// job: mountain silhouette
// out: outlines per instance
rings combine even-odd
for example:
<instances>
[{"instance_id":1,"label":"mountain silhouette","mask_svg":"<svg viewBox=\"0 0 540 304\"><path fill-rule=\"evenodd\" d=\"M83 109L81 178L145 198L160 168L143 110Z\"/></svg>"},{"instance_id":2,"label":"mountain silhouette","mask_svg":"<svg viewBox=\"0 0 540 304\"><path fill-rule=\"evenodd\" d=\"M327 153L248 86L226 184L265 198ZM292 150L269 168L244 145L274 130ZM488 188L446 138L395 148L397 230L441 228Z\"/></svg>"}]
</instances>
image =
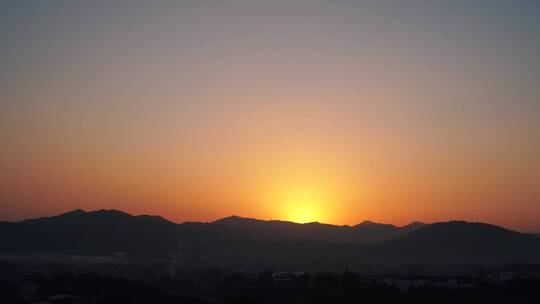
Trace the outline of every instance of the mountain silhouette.
<instances>
[{"instance_id":1,"label":"mountain silhouette","mask_svg":"<svg viewBox=\"0 0 540 304\"><path fill-rule=\"evenodd\" d=\"M477 261L492 262L532 261L538 260L540 251L540 242L534 236L509 230L498 226L482 223L473 223L462 221L451 221L427 225L410 233L388 241L377 248L382 256L392 256L397 260L448 262L473 262Z\"/></svg>"},{"instance_id":2,"label":"mountain silhouette","mask_svg":"<svg viewBox=\"0 0 540 304\"><path fill-rule=\"evenodd\" d=\"M247 237L270 240L305 240L335 242L344 242L365 245L370 245L382 242L391 238L411 232L421 227L426 224L415 222L402 227L398 227L393 225L376 223L369 221L365 221L357 225L351 227L346 225L341 226L314 222L302 224L286 221L271 220L267 221L250 218L245 218L237 216L231 216L212 222L212 224L218 225L224 229L234 231L238 234Z\"/></svg>"},{"instance_id":3,"label":"mountain silhouette","mask_svg":"<svg viewBox=\"0 0 540 304\"><path fill-rule=\"evenodd\" d=\"M365 221L355 226L340 226L314 222L303 224L273 220L269 221L232 216L208 223L192 222L177 224L158 216L143 215L135 216L116 210L100 210L88 212L78 209L61 215L14 222L0 222L0 254L45 254L100 255L111 256L118 252L125 252L127 257L137 259L159 259L164 260L179 256L190 265L225 265L241 267L269 267L277 265L297 265L306 268L330 269L334 267L353 267L357 265L371 263L427 262L456 263L495 263L540 260L540 238L534 235L521 233L488 224L457 221L428 224L417 222L401 227Z\"/></svg>"},{"instance_id":4,"label":"mountain silhouette","mask_svg":"<svg viewBox=\"0 0 540 304\"><path fill-rule=\"evenodd\" d=\"M11 223L4 227L0 226L0 252L25 253L59 253L82 254L110 254L116 252L131 252L146 256L160 255L163 250L169 250L176 243L177 225L156 216L133 216L117 210L101 210L88 212L78 209L61 215L27 220L16 223Z\"/></svg>"},{"instance_id":5,"label":"mountain silhouette","mask_svg":"<svg viewBox=\"0 0 540 304\"><path fill-rule=\"evenodd\" d=\"M421 227L426 224L419 222L414 222L408 225L401 227L399 227L389 224L376 223L368 220L366 220L352 227L355 231L358 238L362 239L367 244L373 244L381 242L413 231Z\"/></svg>"}]
</instances>

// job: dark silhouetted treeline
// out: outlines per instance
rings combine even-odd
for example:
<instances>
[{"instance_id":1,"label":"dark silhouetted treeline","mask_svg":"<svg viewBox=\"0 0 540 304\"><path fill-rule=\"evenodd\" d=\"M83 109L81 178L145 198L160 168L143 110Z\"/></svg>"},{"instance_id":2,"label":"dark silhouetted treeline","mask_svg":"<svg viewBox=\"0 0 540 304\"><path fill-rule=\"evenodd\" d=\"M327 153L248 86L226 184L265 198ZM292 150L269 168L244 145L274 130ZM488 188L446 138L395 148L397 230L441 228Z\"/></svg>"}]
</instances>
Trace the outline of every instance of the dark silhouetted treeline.
<instances>
[{"instance_id":1,"label":"dark silhouetted treeline","mask_svg":"<svg viewBox=\"0 0 540 304\"><path fill-rule=\"evenodd\" d=\"M518 272L496 272L480 277L475 275L461 277L440 275L428 276L395 274L382 277L367 277L354 272L312 274L304 272L225 273L216 269L196 272L181 272L172 277L162 273L151 273L152 265L148 265L142 268L124 269L122 273L111 267L111 273L81 272L80 269L60 266L55 270L25 265L0 264L0 303L76 303L80 304L165 303L336 303L540 303L540 277L537 272L531 272L522 265L511 268Z\"/></svg>"}]
</instances>

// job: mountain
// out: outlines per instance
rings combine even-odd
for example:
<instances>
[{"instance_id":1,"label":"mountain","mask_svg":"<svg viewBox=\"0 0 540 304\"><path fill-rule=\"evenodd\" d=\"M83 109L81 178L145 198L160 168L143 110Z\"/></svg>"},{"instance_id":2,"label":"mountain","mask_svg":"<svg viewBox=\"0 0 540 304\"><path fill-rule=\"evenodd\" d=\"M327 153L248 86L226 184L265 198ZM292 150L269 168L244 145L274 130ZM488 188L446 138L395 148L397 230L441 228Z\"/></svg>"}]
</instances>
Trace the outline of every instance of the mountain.
<instances>
[{"instance_id":1,"label":"mountain","mask_svg":"<svg viewBox=\"0 0 540 304\"><path fill-rule=\"evenodd\" d=\"M250 224L263 223L268 221L264 221L253 218L245 218L234 215L225 218L219 219L211 223L214 224L232 226L237 226L246 224Z\"/></svg>"},{"instance_id":2,"label":"mountain","mask_svg":"<svg viewBox=\"0 0 540 304\"><path fill-rule=\"evenodd\" d=\"M411 223L400 228L405 233L413 232L414 231L425 226L426 226L426 224L422 222L418 221L415 221Z\"/></svg>"},{"instance_id":3,"label":"mountain","mask_svg":"<svg viewBox=\"0 0 540 304\"><path fill-rule=\"evenodd\" d=\"M232 216L212 222L211 225L222 232L231 233L249 240L264 241L313 241L336 242L363 243L363 240L356 237L353 233L349 226L340 226L327 224L323 224L316 222L302 224L286 221L271 220L269 221Z\"/></svg>"},{"instance_id":4,"label":"mountain","mask_svg":"<svg viewBox=\"0 0 540 304\"><path fill-rule=\"evenodd\" d=\"M415 222L402 227L365 221L355 226L339 226L314 222L303 224L277 220L268 221L232 216L209 223L191 222L176 224L158 216L135 216L116 210L101 210L93 211L75 210L57 216L34 219L17 222L0 222L0 254L42 254L103 255L112 256L117 252L125 252L128 258L169 260L173 256L190 267L216 265L244 269L248 268L261 269L291 267L322 270L343 269L374 263L427 262L456 263L493 263L523 261L540 261L540 238L487 224L458 221L429 224Z\"/></svg>"},{"instance_id":5,"label":"mountain","mask_svg":"<svg viewBox=\"0 0 540 304\"><path fill-rule=\"evenodd\" d=\"M423 226L424 224L420 222L414 222L402 227L398 227L393 225L387 224L377 223L367 220L352 227L355 232L357 238L363 240L365 244L374 244L382 242L395 237L409 233Z\"/></svg>"},{"instance_id":6,"label":"mountain","mask_svg":"<svg viewBox=\"0 0 540 304\"><path fill-rule=\"evenodd\" d=\"M117 210L101 210L90 212L86 212L82 210L75 210L58 216L27 220L16 223L11 223L5 227L0 226L0 252L21 253L55 253L78 254L109 254L127 251L146 256L162 255L163 251L171 250L177 241L177 225L156 216L133 216Z\"/></svg>"},{"instance_id":7,"label":"mountain","mask_svg":"<svg viewBox=\"0 0 540 304\"><path fill-rule=\"evenodd\" d=\"M397 227L393 225L376 223L369 221L365 221L352 227L347 225L341 226L314 222L301 224L285 221L279 221L275 220L267 221L249 218L244 218L236 216L231 216L212 222L213 225L218 225L222 229L232 231L247 238L256 238L260 240L305 240L348 243L366 245L370 245L382 242L387 240L413 231L421 227L426 224L415 222L402 227Z\"/></svg>"},{"instance_id":8,"label":"mountain","mask_svg":"<svg viewBox=\"0 0 540 304\"><path fill-rule=\"evenodd\" d=\"M498 226L482 223L473 223L462 221L451 221L426 225L408 234L390 240L378 246L377 250L380 257L402 261L466 262L487 262L540 261L540 240L531 235L508 230Z\"/></svg>"}]
</instances>

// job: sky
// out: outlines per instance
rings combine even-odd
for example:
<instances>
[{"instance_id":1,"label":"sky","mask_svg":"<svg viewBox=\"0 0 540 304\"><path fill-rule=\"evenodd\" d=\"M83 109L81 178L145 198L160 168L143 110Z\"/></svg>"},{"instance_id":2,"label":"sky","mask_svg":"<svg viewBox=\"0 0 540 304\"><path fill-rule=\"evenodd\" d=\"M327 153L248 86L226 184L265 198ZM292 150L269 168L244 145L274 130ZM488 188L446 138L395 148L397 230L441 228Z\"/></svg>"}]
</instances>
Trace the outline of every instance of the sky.
<instances>
[{"instance_id":1,"label":"sky","mask_svg":"<svg viewBox=\"0 0 540 304\"><path fill-rule=\"evenodd\" d=\"M133 214L158 214L174 221L212 221L229 215L308 222L312 221L353 225L365 220L403 225L416 220L431 222L459 219L492 223L521 231L540 231L540 3L536 1L342 1L0 1L0 221L52 215L75 209L120 209Z\"/></svg>"}]
</instances>

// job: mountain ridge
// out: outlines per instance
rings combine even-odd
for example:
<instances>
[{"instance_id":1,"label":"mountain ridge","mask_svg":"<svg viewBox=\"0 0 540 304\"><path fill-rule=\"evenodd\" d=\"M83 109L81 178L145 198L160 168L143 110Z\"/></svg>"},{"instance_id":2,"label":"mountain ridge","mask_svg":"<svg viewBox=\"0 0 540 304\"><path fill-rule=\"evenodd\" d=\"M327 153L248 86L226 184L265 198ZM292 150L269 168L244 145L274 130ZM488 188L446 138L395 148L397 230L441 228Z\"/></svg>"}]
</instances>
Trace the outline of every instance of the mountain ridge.
<instances>
[{"instance_id":1,"label":"mountain ridge","mask_svg":"<svg viewBox=\"0 0 540 304\"><path fill-rule=\"evenodd\" d=\"M317 265L334 265L331 267L354 267L363 263L410 262L445 262L452 263L465 262L469 263L494 262L535 261L540 258L540 238L489 224L460 221L443 222L427 224L416 222L400 227L392 225L367 222L359 226L340 226L315 222L302 224L284 221L268 221L232 216L208 223L194 222L174 223L159 216L145 215L134 216L118 210L101 209L93 211L76 210L55 216L26 220L18 222L0 222L0 253L17 254L21 253L44 254L112 255L116 252L127 252L129 257L169 259L171 252L181 251L183 257L193 263L235 265L274 265L278 263L285 265L303 265L308 268Z\"/></svg>"},{"instance_id":2,"label":"mountain ridge","mask_svg":"<svg viewBox=\"0 0 540 304\"><path fill-rule=\"evenodd\" d=\"M194 223L221 223L222 221L233 220L267 222L281 222L292 223L301 225L308 224L317 224L347 227L353 227L365 225L378 225L391 226L401 228L414 224L425 224L424 222L418 221L414 221L408 224L401 226L396 225L376 222L369 220L365 220L355 225L340 225L315 221L303 223L299 223L291 221L275 219L265 220L256 218L240 216L241 215L232 215L208 222L187 221L181 222L177 222L169 220L159 215L145 214L135 215L116 209L98 209L89 211L79 208L56 215L24 219L16 221L5 220L0 222L19 223L24 221L51 218L62 216L67 216L89 214L109 213L127 215L135 217L158 217L175 224Z\"/></svg>"}]
</instances>

